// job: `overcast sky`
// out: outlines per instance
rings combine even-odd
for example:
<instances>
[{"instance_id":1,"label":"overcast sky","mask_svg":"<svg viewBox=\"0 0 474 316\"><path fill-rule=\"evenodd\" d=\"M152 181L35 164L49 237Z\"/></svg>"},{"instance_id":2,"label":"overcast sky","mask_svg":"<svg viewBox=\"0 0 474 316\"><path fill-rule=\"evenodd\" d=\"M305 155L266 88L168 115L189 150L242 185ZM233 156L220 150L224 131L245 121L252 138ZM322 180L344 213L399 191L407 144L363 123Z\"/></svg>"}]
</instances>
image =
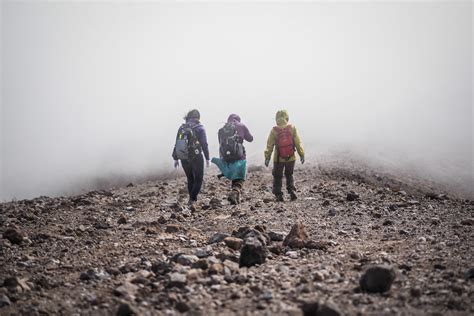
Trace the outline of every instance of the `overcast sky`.
<instances>
[{"instance_id":1,"label":"overcast sky","mask_svg":"<svg viewBox=\"0 0 474 316\"><path fill-rule=\"evenodd\" d=\"M250 160L262 164L264 144L274 121L275 111L281 108L289 109L291 121L298 127L308 151L308 160L335 149L351 148L372 158L383 157L406 163L444 178L455 179L472 186L473 171L472 52L472 3L468 1L379 3L373 2L319 3L157 3L2 1L1 29L1 167L0 199L20 198L68 193L79 189L88 189L92 179L113 174L149 174L172 168L171 152L176 131L186 111L195 107L199 109L208 133L212 156L218 155L217 130L231 113L238 113L254 135L255 142L247 146Z\"/></svg>"}]
</instances>

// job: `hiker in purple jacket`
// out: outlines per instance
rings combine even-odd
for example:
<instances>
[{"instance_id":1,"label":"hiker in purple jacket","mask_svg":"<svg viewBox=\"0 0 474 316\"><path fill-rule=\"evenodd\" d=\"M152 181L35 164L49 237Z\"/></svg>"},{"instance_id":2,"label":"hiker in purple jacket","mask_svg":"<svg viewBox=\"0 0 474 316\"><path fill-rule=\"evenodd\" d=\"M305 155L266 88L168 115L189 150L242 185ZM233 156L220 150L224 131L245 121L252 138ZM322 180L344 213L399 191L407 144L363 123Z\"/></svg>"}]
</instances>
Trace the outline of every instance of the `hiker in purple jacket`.
<instances>
[{"instance_id":1,"label":"hiker in purple jacket","mask_svg":"<svg viewBox=\"0 0 474 316\"><path fill-rule=\"evenodd\" d=\"M251 142L253 141L253 137L246 126L241 122L241 118L236 114L231 114L228 118L227 123L219 132L220 156L223 160L231 164L234 162L241 160L246 160L246 153L243 144L244 141ZM238 204L240 201L240 197L245 179L244 177L235 179L232 179L231 191L228 198L231 204ZM245 168L246 164L239 164L240 168ZM245 169L241 174L245 175ZM232 137L233 134L237 137Z\"/></svg>"},{"instance_id":2,"label":"hiker in purple jacket","mask_svg":"<svg viewBox=\"0 0 474 316\"><path fill-rule=\"evenodd\" d=\"M193 203L197 201L197 197L202 187L204 171L204 164L203 153L205 158L207 167L209 167L209 152L206 133L204 127L200 122L200 114L198 110L195 109L188 112L184 119L185 119L185 123L179 128L176 143L172 154L175 168L178 168L180 159L182 166L187 178L187 185L189 196L188 203L191 207ZM181 140L189 138L189 140L183 141Z\"/></svg>"}]
</instances>

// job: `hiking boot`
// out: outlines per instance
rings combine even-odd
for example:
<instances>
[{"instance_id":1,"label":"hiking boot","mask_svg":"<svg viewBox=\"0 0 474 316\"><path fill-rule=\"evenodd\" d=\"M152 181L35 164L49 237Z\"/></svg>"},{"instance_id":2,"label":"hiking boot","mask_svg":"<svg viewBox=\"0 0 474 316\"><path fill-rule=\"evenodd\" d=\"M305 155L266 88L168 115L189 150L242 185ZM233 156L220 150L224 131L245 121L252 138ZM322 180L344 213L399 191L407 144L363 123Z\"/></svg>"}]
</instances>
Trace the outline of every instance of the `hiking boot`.
<instances>
[{"instance_id":1,"label":"hiking boot","mask_svg":"<svg viewBox=\"0 0 474 316\"><path fill-rule=\"evenodd\" d=\"M292 191L288 194L290 194L290 198L292 202L293 201L297 200L297 196L295 192L293 191Z\"/></svg>"},{"instance_id":2,"label":"hiking boot","mask_svg":"<svg viewBox=\"0 0 474 316\"><path fill-rule=\"evenodd\" d=\"M283 194L279 194L275 195L276 197L276 201L279 202L284 202Z\"/></svg>"},{"instance_id":3,"label":"hiking boot","mask_svg":"<svg viewBox=\"0 0 474 316\"><path fill-rule=\"evenodd\" d=\"M197 201L195 200L189 199L187 205L188 203L188 207L193 207L194 205Z\"/></svg>"}]
</instances>

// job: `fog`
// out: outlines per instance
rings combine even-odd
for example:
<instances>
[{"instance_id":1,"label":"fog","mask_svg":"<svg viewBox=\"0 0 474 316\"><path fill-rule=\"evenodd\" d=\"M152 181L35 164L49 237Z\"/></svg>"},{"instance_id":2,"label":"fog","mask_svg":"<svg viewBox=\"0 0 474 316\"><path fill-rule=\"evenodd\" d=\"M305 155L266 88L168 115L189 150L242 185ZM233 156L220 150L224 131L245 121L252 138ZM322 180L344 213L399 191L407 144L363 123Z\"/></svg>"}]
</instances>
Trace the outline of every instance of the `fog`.
<instances>
[{"instance_id":1,"label":"fog","mask_svg":"<svg viewBox=\"0 0 474 316\"><path fill-rule=\"evenodd\" d=\"M217 132L230 113L238 113L255 137L255 142L246 146L250 162L262 165L264 146L277 109L285 108L299 130L307 151L307 159L317 163L319 157L344 151L405 170L414 170L435 180L469 192L473 188L472 35L473 2L466 2L330 3L257 3L145 2L141 3L2 1L1 12L1 166L0 200L27 198L43 195L70 194L95 188L98 179L118 176L149 176L172 170L171 153L177 129L188 109L198 108L208 134L211 156L218 155Z\"/></svg>"}]
</instances>

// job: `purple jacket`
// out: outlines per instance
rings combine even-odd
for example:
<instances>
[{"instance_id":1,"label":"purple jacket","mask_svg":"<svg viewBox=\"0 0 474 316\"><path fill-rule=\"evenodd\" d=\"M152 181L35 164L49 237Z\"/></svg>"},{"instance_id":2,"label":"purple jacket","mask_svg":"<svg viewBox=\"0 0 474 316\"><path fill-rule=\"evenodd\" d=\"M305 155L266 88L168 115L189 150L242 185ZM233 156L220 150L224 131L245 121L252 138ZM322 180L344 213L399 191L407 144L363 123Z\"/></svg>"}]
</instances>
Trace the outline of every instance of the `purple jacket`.
<instances>
[{"instance_id":1,"label":"purple jacket","mask_svg":"<svg viewBox=\"0 0 474 316\"><path fill-rule=\"evenodd\" d=\"M238 133L240 137L244 140L248 142L252 142L254 138L253 137L246 126L242 122L241 124L241 119L239 115L235 114L231 114L228 118L227 122L235 124ZM241 159L244 160L246 159L246 155L244 150L244 153Z\"/></svg>"},{"instance_id":2,"label":"purple jacket","mask_svg":"<svg viewBox=\"0 0 474 316\"><path fill-rule=\"evenodd\" d=\"M202 148L202 153L203 151L206 160L210 160L210 158L207 140L206 132L204 127L200 122L198 119L192 118L186 120L186 123L191 123L192 126L196 133L197 138ZM176 149L174 147L172 155L174 160L178 160L176 153Z\"/></svg>"}]
</instances>

